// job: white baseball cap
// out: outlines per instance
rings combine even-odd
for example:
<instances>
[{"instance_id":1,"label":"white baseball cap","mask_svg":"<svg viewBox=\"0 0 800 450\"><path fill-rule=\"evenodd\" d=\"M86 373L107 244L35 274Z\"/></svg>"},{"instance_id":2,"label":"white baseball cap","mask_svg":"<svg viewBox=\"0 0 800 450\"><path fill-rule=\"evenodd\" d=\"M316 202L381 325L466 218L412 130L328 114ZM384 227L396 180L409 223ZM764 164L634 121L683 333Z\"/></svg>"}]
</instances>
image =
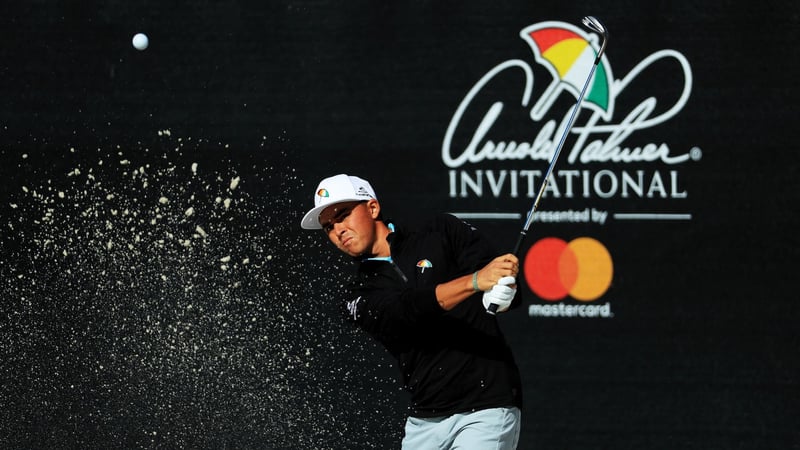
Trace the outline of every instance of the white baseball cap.
<instances>
[{"instance_id":1,"label":"white baseball cap","mask_svg":"<svg viewBox=\"0 0 800 450\"><path fill-rule=\"evenodd\" d=\"M311 230L323 228L319 221L319 216L325 208L333 204L354 201L363 201L377 198L373 189L367 181L357 177L344 174L340 174L322 180L315 191L314 198L315 206L305 214L301 222L301 228Z\"/></svg>"}]
</instances>

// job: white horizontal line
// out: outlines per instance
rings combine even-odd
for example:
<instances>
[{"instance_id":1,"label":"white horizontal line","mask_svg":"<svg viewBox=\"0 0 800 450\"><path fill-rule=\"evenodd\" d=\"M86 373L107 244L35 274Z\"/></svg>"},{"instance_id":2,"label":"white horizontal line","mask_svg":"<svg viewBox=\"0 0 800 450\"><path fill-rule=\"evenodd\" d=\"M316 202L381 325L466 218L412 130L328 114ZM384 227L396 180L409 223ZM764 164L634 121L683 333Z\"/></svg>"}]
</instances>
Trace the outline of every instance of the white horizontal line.
<instances>
[{"instance_id":1,"label":"white horizontal line","mask_svg":"<svg viewBox=\"0 0 800 450\"><path fill-rule=\"evenodd\" d=\"M617 220L692 220L692 214L688 213L613 213L613 218ZM487 212L453 212L452 214L462 219L484 219L507 220L520 220L523 214L517 213Z\"/></svg>"},{"instance_id":2,"label":"white horizontal line","mask_svg":"<svg viewBox=\"0 0 800 450\"><path fill-rule=\"evenodd\" d=\"M614 219L623 220L692 220L692 214L683 214L653 213L614 213L613 215Z\"/></svg>"},{"instance_id":3,"label":"white horizontal line","mask_svg":"<svg viewBox=\"0 0 800 450\"><path fill-rule=\"evenodd\" d=\"M450 214L452 214L459 218L464 219L493 219L514 220L518 220L522 218L522 215L519 213L500 213L484 212L486 213L478 212L455 212Z\"/></svg>"}]
</instances>

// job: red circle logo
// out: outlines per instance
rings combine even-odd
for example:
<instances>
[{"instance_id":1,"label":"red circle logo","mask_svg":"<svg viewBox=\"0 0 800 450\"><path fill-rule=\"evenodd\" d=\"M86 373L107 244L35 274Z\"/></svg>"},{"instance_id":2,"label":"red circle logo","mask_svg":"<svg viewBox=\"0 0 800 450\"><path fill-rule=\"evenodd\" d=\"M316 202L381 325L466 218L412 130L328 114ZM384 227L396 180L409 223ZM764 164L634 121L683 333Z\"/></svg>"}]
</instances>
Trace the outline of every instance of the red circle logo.
<instances>
[{"instance_id":1,"label":"red circle logo","mask_svg":"<svg viewBox=\"0 0 800 450\"><path fill-rule=\"evenodd\" d=\"M568 243L562 239L549 237L539 240L528 250L524 262L524 274L526 282L537 296L548 301L559 301L568 295L577 300L586 302L595 300L604 294L610 286L613 275L613 264L610 254L604 245L593 238L583 237L572 240Z\"/></svg>"}]
</instances>

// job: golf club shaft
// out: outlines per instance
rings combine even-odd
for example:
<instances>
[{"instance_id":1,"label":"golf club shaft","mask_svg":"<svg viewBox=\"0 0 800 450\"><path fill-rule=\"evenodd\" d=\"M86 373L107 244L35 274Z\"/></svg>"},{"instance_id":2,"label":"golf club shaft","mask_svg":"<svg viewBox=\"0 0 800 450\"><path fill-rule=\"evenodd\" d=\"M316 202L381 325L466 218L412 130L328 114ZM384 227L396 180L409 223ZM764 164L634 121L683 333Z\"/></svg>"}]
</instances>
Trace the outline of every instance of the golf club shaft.
<instances>
[{"instance_id":1,"label":"golf club shaft","mask_svg":"<svg viewBox=\"0 0 800 450\"><path fill-rule=\"evenodd\" d=\"M512 253L518 256L528 231L532 223L540 201L546 188L567 136L571 130L585 95L596 69L600 62L607 43L608 33L605 27L595 18L591 16L587 16L583 20L584 25L596 32L602 35L602 41L596 57L575 104L546 171L539 189L531 208L527 215L526 220L513 249ZM491 303L487 309L487 313L491 314L495 314L498 308L497 304Z\"/></svg>"},{"instance_id":2,"label":"golf club shaft","mask_svg":"<svg viewBox=\"0 0 800 450\"><path fill-rule=\"evenodd\" d=\"M557 145L556 149L549 165L545 173L540 187L530 210L527 215L525 222L513 251L516 256L519 252L525 237L534 219L535 213L538 209L538 206L546 188L553 170L562 150L565 140L573 125L587 88L597 66L593 64L588 77L573 108L566 127Z\"/></svg>"}]
</instances>

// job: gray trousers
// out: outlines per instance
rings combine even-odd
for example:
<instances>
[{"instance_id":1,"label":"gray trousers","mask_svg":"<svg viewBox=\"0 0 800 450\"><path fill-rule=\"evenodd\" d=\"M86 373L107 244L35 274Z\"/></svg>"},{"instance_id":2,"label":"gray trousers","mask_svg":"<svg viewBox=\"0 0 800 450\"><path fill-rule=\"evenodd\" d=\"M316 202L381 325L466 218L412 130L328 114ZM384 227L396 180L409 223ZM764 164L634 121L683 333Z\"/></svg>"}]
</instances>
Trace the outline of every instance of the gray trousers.
<instances>
[{"instance_id":1,"label":"gray trousers","mask_svg":"<svg viewBox=\"0 0 800 450\"><path fill-rule=\"evenodd\" d=\"M521 411L517 408L493 408L467 413L456 414L451 416L432 418L421 418L409 417L406 422L405 431L405 436L402 442L402 450L443 450L447 449L474 450L515 450L519 439L521 420Z\"/></svg>"}]
</instances>

